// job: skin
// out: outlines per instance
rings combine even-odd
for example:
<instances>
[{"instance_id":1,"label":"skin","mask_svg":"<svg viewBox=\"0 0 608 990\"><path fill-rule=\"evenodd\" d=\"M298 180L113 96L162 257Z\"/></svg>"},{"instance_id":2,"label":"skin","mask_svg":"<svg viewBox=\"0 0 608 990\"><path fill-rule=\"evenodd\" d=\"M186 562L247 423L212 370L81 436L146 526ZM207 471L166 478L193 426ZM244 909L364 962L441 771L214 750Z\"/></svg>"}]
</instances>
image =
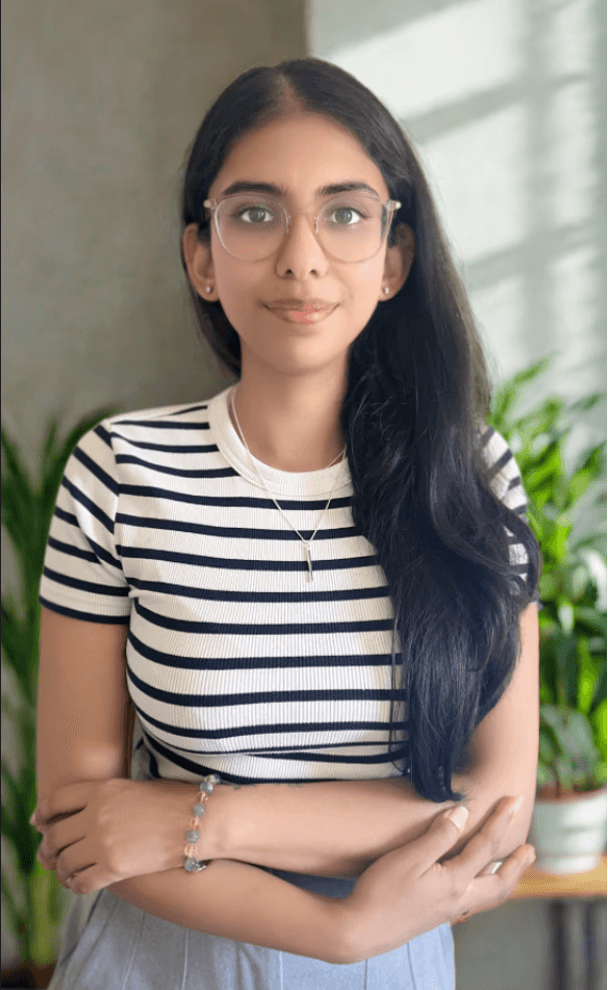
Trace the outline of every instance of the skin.
<instances>
[{"instance_id":1,"label":"skin","mask_svg":"<svg viewBox=\"0 0 608 990\"><path fill-rule=\"evenodd\" d=\"M191 283L202 299L221 302L225 314L240 337L242 369L235 400L237 416L250 451L259 461L284 472L304 472L324 469L339 455L345 443L340 430L339 413L346 390L349 349L379 305L390 299L405 285L414 257L414 234L406 224L395 227L400 242L390 249L384 244L375 257L360 263L344 263L324 255L305 212L315 213L317 187L348 180L368 182L385 201L392 197L380 171L359 142L346 128L320 114L296 113L245 135L235 144L209 189L208 198L219 199L223 190L236 180L267 181L284 187L290 192L284 202L293 219L287 237L275 255L254 263L237 260L224 249L212 223L210 246L199 242L195 223L186 228L183 238L184 255ZM335 311L324 320L303 330L281 320L262 305L287 296L313 296L340 303Z\"/></svg>"}]
</instances>

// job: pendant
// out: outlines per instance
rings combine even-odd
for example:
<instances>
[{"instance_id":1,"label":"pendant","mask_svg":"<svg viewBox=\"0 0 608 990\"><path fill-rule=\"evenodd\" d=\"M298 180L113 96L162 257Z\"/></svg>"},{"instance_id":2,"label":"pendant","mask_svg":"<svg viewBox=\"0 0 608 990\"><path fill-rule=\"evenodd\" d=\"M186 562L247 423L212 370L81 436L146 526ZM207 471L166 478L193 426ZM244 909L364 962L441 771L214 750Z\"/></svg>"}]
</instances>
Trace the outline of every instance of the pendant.
<instances>
[{"instance_id":1,"label":"pendant","mask_svg":"<svg viewBox=\"0 0 608 990\"><path fill-rule=\"evenodd\" d=\"M313 580L312 564L310 544L306 543L305 546L307 561L309 572L309 581Z\"/></svg>"}]
</instances>

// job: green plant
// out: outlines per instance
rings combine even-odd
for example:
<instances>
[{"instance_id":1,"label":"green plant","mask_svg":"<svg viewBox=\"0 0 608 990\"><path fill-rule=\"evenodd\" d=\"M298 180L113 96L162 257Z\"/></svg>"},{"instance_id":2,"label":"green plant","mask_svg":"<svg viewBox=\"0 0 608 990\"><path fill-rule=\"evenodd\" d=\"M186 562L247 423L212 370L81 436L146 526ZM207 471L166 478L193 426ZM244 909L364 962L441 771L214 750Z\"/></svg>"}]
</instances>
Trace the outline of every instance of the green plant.
<instances>
[{"instance_id":1,"label":"green plant","mask_svg":"<svg viewBox=\"0 0 608 990\"><path fill-rule=\"evenodd\" d=\"M101 409L80 420L62 441L58 437L58 423L51 420L39 452L37 478L33 477L25 466L16 444L1 428L1 443L3 458L1 481L2 524L13 548L19 576L19 595L16 600L11 594L2 595L2 656L13 674L17 695L17 705L2 694L2 711L16 724L18 744L18 773L14 776L3 758L0 767L5 795L2 801L1 832L13 849L22 904L17 903L3 869L1 879L1 891L8 911L9 923L19 942L22 959L44 967L56 958L56 935L66 895L54 872L43 870L36 857L40 836L28 822L36 804L36 721L40 612L38 593L47 539L57 494L68 458L81 436L115 410Z\"/></svg>"},{"instance_id":2,"label":"green plant","mask_svg":"<svg viewBox=\"0 0 608 990\"><path fill-rule=\"evenodd\" d=\"M592 532L572 543L573 518L582 495L595 495L596 504L604 504L605 491L596 492L605 471L605 441L583 452L572 471L567 469L564 454L565 444L574 424L606 395L598 392L569 405L563 399L552 397L540 402L524 415L514 413L525 388L547 368L551 359L543 359L510 379L495 393L489 422L505 437L516 457L529 502L528 520L542 550L543 566L539 589L542 607L539 613L540 641L540 722L537 791L554 794L591 791L606 785L606 605L600 599L597 570L606 571L605 532Z\"/></svg>"}]
</instances>

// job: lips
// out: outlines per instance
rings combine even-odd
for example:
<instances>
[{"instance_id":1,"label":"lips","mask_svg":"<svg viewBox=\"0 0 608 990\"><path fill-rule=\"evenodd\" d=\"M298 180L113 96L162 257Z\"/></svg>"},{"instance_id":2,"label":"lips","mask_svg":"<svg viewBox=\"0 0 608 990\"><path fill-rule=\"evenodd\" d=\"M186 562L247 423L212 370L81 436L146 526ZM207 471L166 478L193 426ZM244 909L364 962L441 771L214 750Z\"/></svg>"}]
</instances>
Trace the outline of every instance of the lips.
<instances>
[{"instance_id":1,"label":"lips","mask_svg":"<svg viewBox=\"0 0 608 990\"><path fill-rule=\"evenodd\" d=\"M334 309L335 305L324 305L324 306L308 304L302 305L287 304L283 305L275 305L271 307L267 307L272 311L287 312L297 312L309 315L313 313L327 313Z\"/></svg>"},{"instance_id":2,"label":"lips","mask_svg":"<svg viewBox=\"0 0 608 990\"><path fill-rule=\"evenodd\" d=\"M307 307L305 310L303 307L293 308L274 307L270 310L274 315L283 320L291 323L310 324L318 322L328 316L336 307L333 306L329 307Z\"/></svg>"}]
</instances>

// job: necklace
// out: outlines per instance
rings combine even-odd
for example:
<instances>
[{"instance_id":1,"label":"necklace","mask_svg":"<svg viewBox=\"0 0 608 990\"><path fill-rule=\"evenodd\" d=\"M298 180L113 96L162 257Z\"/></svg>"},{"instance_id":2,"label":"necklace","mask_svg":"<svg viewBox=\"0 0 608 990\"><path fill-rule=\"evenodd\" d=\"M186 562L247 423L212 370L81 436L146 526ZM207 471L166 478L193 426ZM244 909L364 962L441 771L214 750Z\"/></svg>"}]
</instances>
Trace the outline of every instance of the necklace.
<instances>
[{"instance_id":1,"label":"necklace","mask_svg":"<svg viewBox=\"0 0 608 990\"><path fill-rule=\"evenodd\" d=\"M313 581L312 555L311 548L312 542L319 528L332 499L336 481L339 472L337 472L332 485L330 497L320 518L316 528L309 540L305 540L286 515L277 501L275 500L257 469L242 432L236 413L234 401L237 385L229 392L229 403L242 441L249 456L253 468L260 481L277 508L291 527L297 534L304 545L306 556L306 562L308 566L309 581ZM346 445L337 457L333 459L328 468L332 466L338 457L343 459L346 452Z\"/></svg>"}]
</instances>

